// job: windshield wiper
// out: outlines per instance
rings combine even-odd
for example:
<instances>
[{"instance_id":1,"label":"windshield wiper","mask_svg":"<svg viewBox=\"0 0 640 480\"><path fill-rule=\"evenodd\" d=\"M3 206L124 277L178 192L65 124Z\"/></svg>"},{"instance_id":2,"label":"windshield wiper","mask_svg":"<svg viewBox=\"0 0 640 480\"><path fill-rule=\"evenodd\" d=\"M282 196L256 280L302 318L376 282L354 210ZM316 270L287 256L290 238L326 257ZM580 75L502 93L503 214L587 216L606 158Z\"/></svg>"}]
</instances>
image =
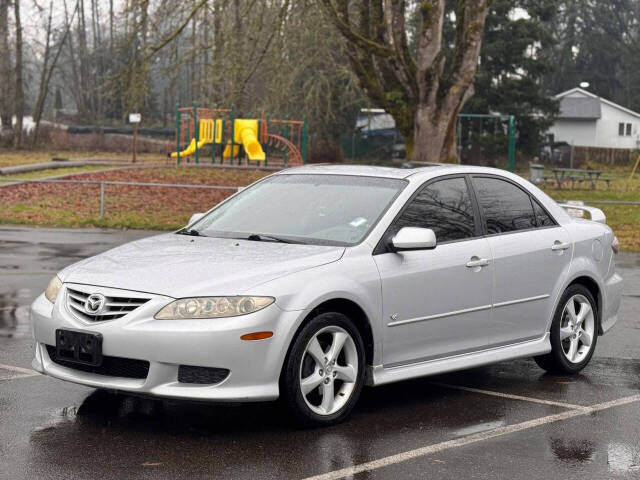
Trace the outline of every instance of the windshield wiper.
<instances>
[{"instance_id":1,"label":"windshield wiper","mask_svg":"<svg viewBox=\"0 0 640 480\"><path fill-rule=\"evenodd\" d=\"M198 231L194 229L187 229L186 227L176 232L177 234L195 236L205 236L202 234Z\"/></svg>"},{"instance_id":2,"label":"windshield wiper","mask_svg":"<svg viewBox=\"0 0 640 480\"><path fill-rule=\"evenodd\" d=\"M272 241L282 243L303 243L299 242L290 240L275 236L262 234L251 234L245 239L252 241Z\"/></svg>"}]
</instances>

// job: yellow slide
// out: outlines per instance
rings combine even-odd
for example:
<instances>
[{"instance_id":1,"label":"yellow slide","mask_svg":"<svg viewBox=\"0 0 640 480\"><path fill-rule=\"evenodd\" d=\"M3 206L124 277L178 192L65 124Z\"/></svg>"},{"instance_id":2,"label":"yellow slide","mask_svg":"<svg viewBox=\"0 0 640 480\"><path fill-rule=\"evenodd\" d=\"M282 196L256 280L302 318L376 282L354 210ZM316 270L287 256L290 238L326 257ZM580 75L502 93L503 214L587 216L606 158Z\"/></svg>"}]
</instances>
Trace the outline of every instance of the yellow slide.
<instances>
[{"instance_id":1,"label":"yellow slide","mask_svg":"<svg viewBox=\"0 0 640 480\"><path fill-rule=\"evenodd\" d=\"M242 144L249 160L252 161L264 161L266 156L258 140L258 120L243 119L241 120L236 120L234 126L234 142Z\"/></svg>"},{"instance_id":2,"label":"yellow slide","mask_svg":"<svg viewBox=\"0 0 640 480\"><path fill-rule=\"evenodd\" d=\"M223 158L237 157L239 151L239 144L242 144L247 156L250 161L265 161L266 156L258 140L258 120L252 119L235 119L234 124L233 154L231 146L229 142L225 147L223 154ZM216 128L215 143L222 143L222 132L223 128L222 119L216 120Z\"/></svg>"},{"instance_id":3,"label":"yellow slide","mask_svg":"<svg viewBox=\"0 0 640 480\"><path fill-rule=\"evenodd\" d=\"M213 120L209 119L204 119L199 122L199 140L197 144L197 148L199 149L208 144L213 143ZM180 157L184 157L189 156L195 153L196 149L196 143L195 138L192 138L190 143L188 147L184 150L180 152ZM171 155L172 158L176 158L178 156L178 152L172 152Z\"/></svg>"}]
</instances>

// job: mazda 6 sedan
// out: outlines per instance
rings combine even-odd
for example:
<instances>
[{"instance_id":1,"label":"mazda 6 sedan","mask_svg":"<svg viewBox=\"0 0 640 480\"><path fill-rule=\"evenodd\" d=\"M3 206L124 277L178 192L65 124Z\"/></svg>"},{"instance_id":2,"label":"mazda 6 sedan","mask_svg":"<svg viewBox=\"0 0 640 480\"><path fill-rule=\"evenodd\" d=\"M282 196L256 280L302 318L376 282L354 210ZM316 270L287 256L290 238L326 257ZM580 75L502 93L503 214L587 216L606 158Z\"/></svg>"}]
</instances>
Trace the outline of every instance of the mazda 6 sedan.
<instances>
[{"instance_id":1,"label":"mazda 6 sedan","mask_svg":"<svg viewBox=\"0 0 640 480\"><path fill-rule=\"evenodd\" d=\"M235 194L180 230L129 243L75 264L59 272L32 305L31 314L36 347L33 368L52 377L101 389L162 397L231 402L267 401L282 398L302 422L320 426L343 420L353 408L364 384L372 386L530 356L545 370L561 374L577 373L590 362L598 338L615 324L621 299L622 280L614 267L618 242L600 210L580 206L590 218L576 218L531 183L506 171L477 167L437 165L406 169L378 167L320 165L288 169L264 178Z\"/></svg>"}]
</instances>

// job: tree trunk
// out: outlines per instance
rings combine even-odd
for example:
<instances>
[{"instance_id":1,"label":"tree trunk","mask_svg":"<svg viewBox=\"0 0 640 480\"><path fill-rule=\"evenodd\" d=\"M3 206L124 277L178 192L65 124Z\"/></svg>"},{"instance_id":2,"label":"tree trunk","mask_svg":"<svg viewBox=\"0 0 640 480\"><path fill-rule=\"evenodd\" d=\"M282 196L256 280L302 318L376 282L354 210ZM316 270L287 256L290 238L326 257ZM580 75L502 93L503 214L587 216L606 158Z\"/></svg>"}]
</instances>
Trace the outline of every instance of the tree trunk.
<instances>
[{"instance_id":1,"label":"tree trunk","mask_svg":"<svg viewBox=\"0 0 640 480\"><path fill-rule=\"evenodd\" d=\"M51 31L52 27L53 0L50 1L49 13L47 23L44 57L40 79L38 95L32 115L35 123L35 130L31 144L35 146L37 139L39 126L48 87L46 84L49 60L50 56Z\"/></svg>"},{"instance_id":2,"label":"tree trunk","mask_svg":"<svg viewBox=\"0 0 640 480\"><path fill-rule=\"evenodd\" d=\"M114 51L114 37L113 33L114 21L114 9L113 0L109 0L109 50L111 55L113 55Z\"/></svg>"},{"instance_id":3,"label":"tree trunk","mask_svg":"<svg viewBox=\"0 0 640 480\"><path fill-rule=\"evenodd\" d=\"M375 106L382 107L394 117L398 130L403 134L408 158L418 162L451 162L456 160L455 135L457 116L464 103L472 93L472 85L476 70L489 0L456 0L455 41L449 49L443 48L442 39L446 0L429 0L412 3L421 19L421 26L416 35L417 50L414 57L407 34L405 22L408 17L404 0L361 0L355 3L344 0L319 0L335 26L347 42L347 55L361 86Z\"/></svg>"},{"instance_id":4,"label":"tree trunk","mask_svg":"<svg viewBox=\"0 0 640 480\"><path fill-rule=\"evenodd\" d=\"M15 87L15 94L16 128L14 134L14 144L15 148L23 148L23 128L24 106L24 95L22 75L23 66L22 53L23 44L22 39L22 30L20 12L20 0L14 0L14 8L16 35L16 59L15 76L16 80Z\"/></svg>"},{"instance_id":5,"label":"tree trunk","mask_svg":"<svg viewBox=\"0 0 640 480\"><path fill-rule=\"evenodd\" d=\"M414 138L413 149L411 156L407 150L407 157L412 159L415 162L441 162L454 163L457 161L456 138L456 129L457 115L462 105L453 111L435 111L429 106L422 105L417 108L414 123Z\"/></svg>"},{"instance_id":6,"label":"tree trunk","mask_svg":"<svg viewBox=\"0 0 640 480\"><path fill-rule=\"evenodd\" d=\"M11 65L11 57L9 51L9 30L8 15L10 0L0 0L0 51L4 52L0 57L0 124L1 122L0 133L4 129L10 130L13 111L11 99L12 98L11 75L12 70Z\"/></svg>"},{"instance_id":7,"label":"tree trunk","mask_svg":"<svg viewBox=\"0 0 640 480\"><path fill-rule=\"evenodd\" d=\"M47 96L48 95L51 78L65 43L69 37L71 25L67 21L63 35L56 53L49 66L50 48L51 24L52 18L53 0L51 0L50 13L48 21L46 49L38 97L34 108L33 119L35 123L32 145L36 145L38 140L40 124ZM60 93L58 89L56 93L56 104L60 104L58 108L62 108L61 96L58 100ZM72 15L72 20L77 11L77 6Z\"/></svg>"}]
</instances>

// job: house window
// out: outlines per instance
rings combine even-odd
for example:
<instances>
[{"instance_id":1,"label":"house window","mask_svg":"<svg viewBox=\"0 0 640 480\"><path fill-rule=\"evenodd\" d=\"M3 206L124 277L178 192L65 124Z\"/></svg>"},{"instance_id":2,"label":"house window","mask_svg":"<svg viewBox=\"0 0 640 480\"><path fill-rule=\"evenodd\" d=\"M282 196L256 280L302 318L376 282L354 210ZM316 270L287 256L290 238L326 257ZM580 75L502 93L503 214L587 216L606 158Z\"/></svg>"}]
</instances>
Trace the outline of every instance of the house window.
<instances>
[{"instance_id":1,"label":"house window","mask_svg":"<svg viewBox=\"0 0 640 480\"><path fill-rule=\"evenodd\" d=\"M619 123L618 128L618 134L619 136L623 136L624 135L624 131L625 125L624 123Z\"/></svg>"},{"instance_id":2,"label":"house window","mask_svg":"<svg viewBox=\"0 0 640 480\"><path fill-rule=\"evenodd\" d=\"M631 123L627 123L626 126L626 136L631 136L632 132L632 125Z\"/></svg>"}]
</instances>

